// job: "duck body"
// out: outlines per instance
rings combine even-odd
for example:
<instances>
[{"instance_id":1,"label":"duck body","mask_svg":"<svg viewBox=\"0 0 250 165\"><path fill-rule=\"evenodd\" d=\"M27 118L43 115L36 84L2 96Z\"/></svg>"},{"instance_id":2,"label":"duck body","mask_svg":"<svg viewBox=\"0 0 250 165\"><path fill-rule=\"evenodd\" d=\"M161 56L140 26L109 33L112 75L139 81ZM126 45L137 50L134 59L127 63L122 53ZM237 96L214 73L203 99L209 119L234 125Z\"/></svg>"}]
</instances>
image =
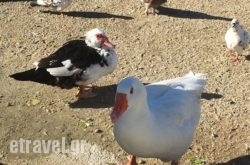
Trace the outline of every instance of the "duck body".
<instances>
[{"instance_id":1,"label":"duck body","mask_svg":"<svg viewBox=\"0 0 250 165\"><path fill-rule=\"evenodd\" d=\"M136 156L148 158L158 158L164 161L173 161L177 162L186 151L191 144L194 134L197 125L200 117L200 110L201 108L199 99L204 86L206 82L204 78L198 77L201 75L194 75L193 73L189 73L188 75L178 78L150 84L144 87L138 80L139 79L131 78L126 79L120 84L129 84L129 81L132 82L131 85L135 93L141 90L140 94L133 98L134 102L130 104L128 98L128 107L119 117L114 123L114 136L120 146L128 153ZM122 93L125 93L123 87L119 88L119 84L117 90ZM116 116L115 107L110 117ZM133 86L140 86L138 88Z\"/></svg>"},{"instance_id":2,"label":"duck body","mask_svg":"<svg viewBox=\"0 0 250 165\"><path fill-rule=\"evenodd\" d=\"M148 7L157 8L164 3L168 1L166 0L141 0L142 2L150 4L148 5L150 6Z\"/></svg>"},{"instance_id":3,"label":"duck body","mask_svg":"<svg viewBox=\"0 0 250 165\"><path fill-rule=\"evenodd\" d=\"M243 50L244 50L248 47L250 40L249 36L247 32L248 31L242 30L244 29L239 29L240 27L238 29L234 28L229 28L225 35L225 38L226 44L229 50L232 50L239 54L242 54Z\"/></svg>"},{"instance_id":4,"label":"duck body","mask_svg":"<svg viewBox=\"0 0 250 165\"><path fill-rule=\"evenodd\" d=\"M10 77L20 81L32 81L40 83L59 87L69 89L75 86L80 86L79 91L77 95L80 98L88 98L96 96L92 91L92 83L104 76L113 72L117 66L118 62L118 58L114 49L114 45L110 42L104 31L97 28L88 31L85 35L85 40L78 39L69 41L64 44L53 53L47 57L43 58L36 62L34 62L35 68L21 72L10 75Z\"/></svg>"},{"instance_id":5,"label":"duck body","mask_svg":"<svg viewBox=\"0 0 250 165\"><path fill-rule=\"evenodd\" d=\"M250 42L250 38L249 34L239 22L235 17L231 22L230 27L227 31L225 35L225 39L226 45L228 50L225 52L231 55L234 53L232 52L236 52L236 58L232 59L233 62L238 61L239 61L238 55L242 55L243 51L248 48Z\"/></svg>"},{"instance_id":6,"label":"duck body","mask_svg":"<svg viewBox=\"0 0 250 165\"><path fill-rule=\"evenodd\" d=\"M17 80L24 81L32 81L40 83L54 86L58 86L62 88L71 88L78 85L86 85L95 81L101 77L113 72L116 67L117 63L117 57L114 51L110 49L109 50L101 49L97 49L87 46L84 40L71 40L65 44L55 52L49 56L44 58L39 61L34 63L36 67L30 70L10 75Z\"/></svg>"},{"instance_id":7,"label":"duck body","mask_svg":"<svg viewBox=\"0 0 250 165\"><path fill-rule=\"evenodd\" d=\"M161 5L166 2L168 1L166 0L141 0L141 3L142 1L145 5L145 9L144 14L145 12L148 16L149 11L148 13L149 8L153 8L153 14L156 14L155 8L156 9Z\"/></svg>"},{"instance_id":8,"label":"duck body","mask_svg":"<svg viewBox=\"0 0 250 165\"><path fill-rule=\"evenodd\" d=\"M52 10L55 11L61 11L63 10L71 4L72 0L34 0L30 2L31 7L32 6L36 6L37 5L39 6L52 7Z\"/></svg>"}]
</instances>

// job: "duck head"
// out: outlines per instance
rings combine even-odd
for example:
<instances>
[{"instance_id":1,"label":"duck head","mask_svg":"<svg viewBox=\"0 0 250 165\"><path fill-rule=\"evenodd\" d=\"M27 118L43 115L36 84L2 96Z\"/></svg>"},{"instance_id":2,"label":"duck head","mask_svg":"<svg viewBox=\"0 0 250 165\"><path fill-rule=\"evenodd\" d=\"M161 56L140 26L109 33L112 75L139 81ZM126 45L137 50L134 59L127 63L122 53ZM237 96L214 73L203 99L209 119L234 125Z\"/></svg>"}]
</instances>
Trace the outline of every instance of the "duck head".
<instances>
[{"instance_id":1,"label":"duck head","mask_svg":"<svg viewBox=\"0 0 250 165\"><path fill-rule=\"evenodd\" d=\"M143 104L143 100L146 100L147 94L146 95L146 90L143 84L136 78L131 76L131 77L124 78L124 79L120 81L117 87L117 89L115 97L115 101L114 105L113 110L110 116L113 123L117 121L126 111L134 111L138 109L137 106L141 106L139 105Z\"/></svg>"},{"instance_id":2,"label":"duck head","mask_svg":"<svg viewBox=\"0 0 250 165\"><path fill-rule=\"evenodd\" d=\"M96 28L95 28L91 30L87 32L86 31L85 37L85 41L87 45L94 48L98 48L107 47L114 48L114 46L109 40L107 36L103 30Z\"/></svg>"}]
</instances>

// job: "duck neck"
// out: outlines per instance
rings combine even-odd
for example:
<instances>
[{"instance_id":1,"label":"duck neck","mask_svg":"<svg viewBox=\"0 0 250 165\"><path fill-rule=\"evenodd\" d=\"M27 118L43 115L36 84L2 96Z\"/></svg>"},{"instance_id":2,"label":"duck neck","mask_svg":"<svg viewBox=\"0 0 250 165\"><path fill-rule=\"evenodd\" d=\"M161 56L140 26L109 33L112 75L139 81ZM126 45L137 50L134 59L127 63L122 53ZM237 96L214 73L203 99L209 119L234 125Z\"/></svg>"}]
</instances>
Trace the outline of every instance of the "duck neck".
<instances>
[{"instance_id":1,"label":"duck neck","mask_svg":"<svg viewBox=\"0 0 250 165\"><path fill-rule=\"evenodd\" d=\"M131 108L131 111L134 113L139 115L140 114L141 118L142 116L146 118L148 115L149 117L150 112L149 107L147 101L147 97L146 95L143 97L139 97L138 100L136 100Z\"/></svg>"}]
</instances>

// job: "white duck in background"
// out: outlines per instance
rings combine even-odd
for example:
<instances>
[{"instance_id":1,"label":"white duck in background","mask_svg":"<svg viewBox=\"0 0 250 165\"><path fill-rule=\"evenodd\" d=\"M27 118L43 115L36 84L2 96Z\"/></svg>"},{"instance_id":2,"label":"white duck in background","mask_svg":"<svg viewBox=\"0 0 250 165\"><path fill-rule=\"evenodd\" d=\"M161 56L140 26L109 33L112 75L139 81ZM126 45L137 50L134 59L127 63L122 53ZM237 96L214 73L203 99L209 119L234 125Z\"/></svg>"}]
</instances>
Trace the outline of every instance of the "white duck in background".
<instances>
[{"instance_id":1,"label":"white duck in background","mask_svg":"<svg viewBox=\"0 0 250 165\"><path fill-rule=\"evenodd\" d=\"M61 11L63 10L71 4L72 0L34 0L30 2L31 7L32 6L37 6L35 5L42 6L51 7L52 9L52 11Z\"/></svg>"},{"instance_id":2,"label":"white duck in background","mask_svg":"<svg viewBox=\"0 0 250 165\"><path fill-rule=\"evenodd\" d=\"M242 55L243 50L247 49L249 45L250 41L250 37L248 32L240 25L239 21L235 18L231 21L231 25L230 27L227 31L225 35L225 39L228 50L225 52L231 55L233 52L234 50L237 54L237 56L231 60L234 62L239 61L238 55Z\"/></svg>"},{"instance_id":3,"label":"white duck in background","mask_svg":"<svg viewBox=\"0 0 250 165\"><path fill-rule=\"evenodd\" d=\"M136 163L135 157L158 158L164 161L171 161L172 165L177 165L180 158L186 152L192 141L196 127L200 117L201 104L200 106L200 97L206 83L206 79L204 74L189 72L190 73L182 77L153 83L145 86L135 77L128 77L121 80L117 87L114 107L111 115L111 119L114 124L114 136L120 146L129 154L133 155L128 165L135 165Z\"/></svg>"},{"instance_id":4,"label":"white duck in background","mask_svg":"<svg viewBox=\"0 0 250 165\"><path fill-rule=\"evenodd\" d=\"M145 5L145 9L146 8L144 13L147 15L149 14L148 10L150 9L148 8L153 8L153 13L151 14L156 14L156 9L161 5L166 2L168 1L166 0L141 0L141 3L142 1Z\"/></svg>"}]
</instances>

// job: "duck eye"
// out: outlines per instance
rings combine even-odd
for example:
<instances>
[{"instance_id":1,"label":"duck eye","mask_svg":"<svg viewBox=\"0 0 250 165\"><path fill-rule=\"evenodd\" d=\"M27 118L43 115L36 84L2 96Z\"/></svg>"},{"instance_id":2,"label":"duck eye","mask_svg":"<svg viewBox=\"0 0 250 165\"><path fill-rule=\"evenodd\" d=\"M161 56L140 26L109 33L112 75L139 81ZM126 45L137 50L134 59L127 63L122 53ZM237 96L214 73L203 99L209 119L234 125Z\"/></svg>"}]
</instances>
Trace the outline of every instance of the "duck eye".
<instances>
[{"instance_id":1,"label":"duck eye","mask_svg":"<svg viewBox=\"0 0 250 165\"><path fill-rule=\"evenodd\" d=\"M95 36L99 39L103 38L103 35L102 34L98 34Z\"/></svg>"},{"instance_id":2,"label":"duck eye","mask_svg":"<svg viewBox=\"0 0 250 165\"><path fill-rule=\"evenodd\" d=\"M130 89L130 94L133 94L134 90L132 86Z\"/></svg>"}]
</instances>

